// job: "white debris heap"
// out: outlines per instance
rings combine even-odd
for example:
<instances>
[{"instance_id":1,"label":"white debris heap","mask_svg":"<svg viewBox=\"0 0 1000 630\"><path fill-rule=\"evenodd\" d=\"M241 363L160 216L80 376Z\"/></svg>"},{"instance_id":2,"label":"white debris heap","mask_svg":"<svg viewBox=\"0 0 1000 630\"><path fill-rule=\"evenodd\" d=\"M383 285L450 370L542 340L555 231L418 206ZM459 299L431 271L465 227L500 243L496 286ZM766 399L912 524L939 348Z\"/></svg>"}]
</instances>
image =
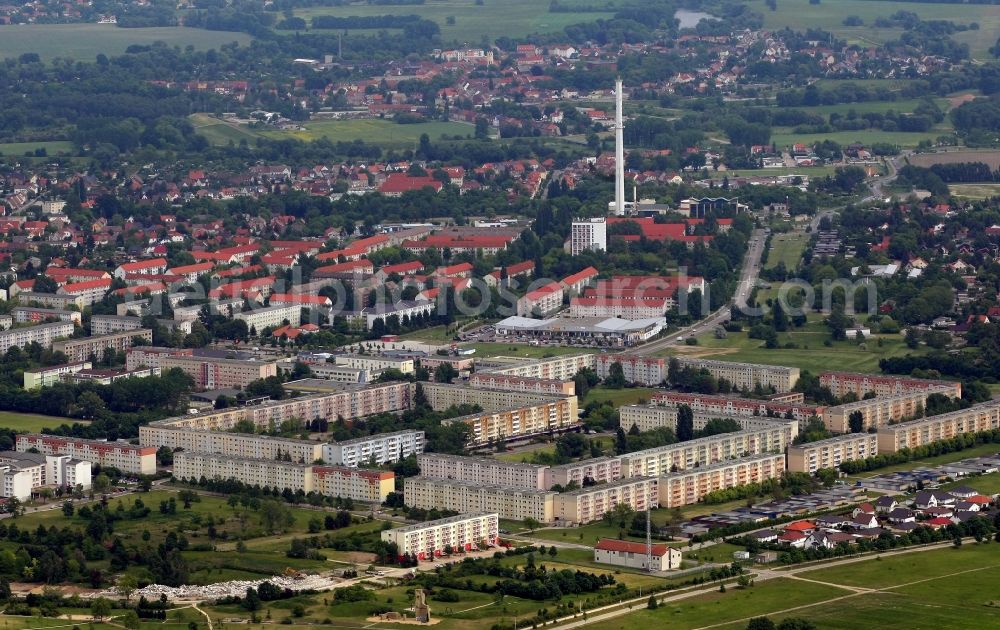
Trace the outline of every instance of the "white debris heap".
<instances>
[{"instance_id":1,"label":"white debris heap","mask_svg":"<svg viewBox=\"0 0 1000 630\"><path fill-rule=\"evenodd\" d=\"M280 588L294 591L311 590L328 590L333 588L341 581L333 578L316 575L306 575L296 578L279 576L253 581L237 580L204 585L183 585L179 587L151 584L135 592L136 597L145 597L150 600L158 600L162 594L169 600L213 600L233 596L244 597L248 588L258 588L263 582L269 582ZM107 597L118 597L122 596L115 587L100 594Z\"/></svg>"}]
</instances>

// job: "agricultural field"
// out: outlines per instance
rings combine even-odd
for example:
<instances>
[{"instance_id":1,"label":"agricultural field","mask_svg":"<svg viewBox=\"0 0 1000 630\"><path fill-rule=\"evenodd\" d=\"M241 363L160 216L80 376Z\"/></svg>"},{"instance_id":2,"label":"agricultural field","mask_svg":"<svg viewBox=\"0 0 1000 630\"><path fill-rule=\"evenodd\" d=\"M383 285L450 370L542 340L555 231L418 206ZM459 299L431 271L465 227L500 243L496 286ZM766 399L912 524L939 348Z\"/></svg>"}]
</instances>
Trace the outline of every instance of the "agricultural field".
<instances>
[{"instance_id":1,"label":"agricultural field","mask_svg":"<svg viewBox=\"0 0 1000 630\"><path fill-rule=\"evenodd\" d=\"M314 7L295 10L295 16L304 18L309 25L312 16L323 15L341 16L414 15L439 23L442 41L479 45L485 40L492 41L500 37L520 38L534 33L553 33L562 31L568 25L609 18L614 12L549 12L549 3L536 0L484 0L480 7L474 0L429 0L421 5L409 5L389 6L357 3L338 7ZM592 3L585 0L561 0L560 4L570 7L574 5L607 5L626 4L621 0L615 0Z\"/></svg>"},{"instance_id":2,"label":"agricultural field","mask_svg":"<svg viewBox=\"0 0 1000 630\"><path fill-rule=\"evenodd\" d=\"M928 167L937 164L950 164L972 162L981 162L989 165L992 170L1000 169L1000 151L990 150L964 150L915 154L908 158L909 163L915 166Z\"/></svg>"},{"instance_id":3,"label":"agricultural field","mask_svg":"<svg viewBox=\"0 0 1000 630\"><path fill-rule=\"evenodd\" d=\"M778 333L779 347L789 343L797 344L797 348L784 348L766 349L762 340L749 339L746 332L729 333L727 339L715 339L711 332L700 335L698 347L683 347L672 349L672 353L730 361L759 363L795 367L817 373L836 365L840 370L873 373L879 372L878 363L881 358L904 356L915 352L906 347L901 335L872 335L863 346L851 340L833 342L828 348L823 341L829 339L829 332L822 322L814 318L802 328ZM882 346L878 347L878 339L882 339Z\"/></svg>"},{"instance_id":4,"label":"agricultural field","mask_svg":"<svg viewBox=\"0 0 1000 630\"><path fill-rule=\"evenodd\" d=\"M89 421L82 421L78 419L34 414L29 414L4 411L0 413L0 427L12 430L18 432L40 432L45 428L53 428L65 424L69 425L76 424L89 424Z\"/></svg>"},{"instance_id":5,"label":"agricultural field","mask_svg":"<svg viewBox=\"0 0 1000 630\"><path fill-rule=\"evenodd\" d=\"M983 61L990 58L988 49L995 44L1000 28L1000 6L963 4L854 0L841 0L811 4L809 0L777 0L777 11L771 11L759 4L754 8L764 16L765 28L770 29L792 28L801 31L811 28L827 30L849 42L866 46L877 45L899 37L903 30L896 28L882 29L873 27L875 20L880 17L888 17L900 10L914 12L923 20L947 20L962 24L980 23L980 30L957 33L953 37L957 42L969 44L972 57ZM844 18L851 15L861 17L865 25L857 27L848 27L843 25Z\"/></svg>"},{"instance_id":6,"label":"agricultural field","mask_svg":"<svg viewBox=\"0 0 1000 630\"><path fill-rule=\"evenodd\" d=\"M775 234L771 240L771 248L765 268L770 269L776 267L779 262L783 262L786 268L790 270L796 269L809 240L809 235L803 232L790 232L781 234Z\"/></svg>"},{"instance_id":7,"label":"agricultural field","mask_svg":"<svg viewBox=\"0 0 1000 630\"><path fill-rule=\"evenodd\" d=\"M91 62L99 54L122 55L131 44L148 45L162 41L169 46L193 46L197 49L212 49L226 43L235 42L245 45L251 41L251 36L243 33L210 31L201 29L180 27L118 28L112 24L44 24L0 26L0 57L15 57L27 53L36 53L47 60L59 57Z\"/></svg>"}]
</instances>

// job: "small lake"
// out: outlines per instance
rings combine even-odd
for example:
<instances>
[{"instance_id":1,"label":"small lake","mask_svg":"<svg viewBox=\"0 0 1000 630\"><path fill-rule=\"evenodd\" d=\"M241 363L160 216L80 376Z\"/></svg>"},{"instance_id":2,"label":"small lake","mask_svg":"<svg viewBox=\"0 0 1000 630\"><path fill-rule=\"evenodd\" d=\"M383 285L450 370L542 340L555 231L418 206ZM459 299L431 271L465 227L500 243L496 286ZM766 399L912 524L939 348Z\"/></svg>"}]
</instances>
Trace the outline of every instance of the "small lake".
<instances>
[{"instance_id":1,"label":"small lake","mask_svg":"<svg viewBox=\"0 0 1000 630\"><path fill-rule=\"evenodd\" d=\"M703 20L712 20L717 19L712 15L704 12L687 10L688 9L680 9L675 12L675 17L679 22L679 27L682 29L696 27L699 22Z\"/></svg>"}]
</instances>

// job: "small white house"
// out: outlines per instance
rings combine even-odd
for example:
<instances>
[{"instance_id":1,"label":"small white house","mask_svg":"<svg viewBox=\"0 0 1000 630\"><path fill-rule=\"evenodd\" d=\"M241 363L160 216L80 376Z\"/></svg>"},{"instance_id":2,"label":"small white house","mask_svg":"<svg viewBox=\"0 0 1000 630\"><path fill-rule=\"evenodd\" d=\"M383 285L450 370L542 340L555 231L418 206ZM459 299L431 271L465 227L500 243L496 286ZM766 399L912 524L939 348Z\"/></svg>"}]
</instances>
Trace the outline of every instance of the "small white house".
<instances>
[{"instance_id":1,"label":"small white house","mask_svg":"<svg viewBox=\"0 0 1000 630\"><path fill-rule=\"evenodd\" d=\"M634 542L611 539L601 539L595 547L594 556L594 562L640 569L647 569L647 548L645 543ZM653 544L652 549L652 571L659 571L675 570L680 568L682 556L681 551L663 544Z\"/></svg>"}]
</instances>

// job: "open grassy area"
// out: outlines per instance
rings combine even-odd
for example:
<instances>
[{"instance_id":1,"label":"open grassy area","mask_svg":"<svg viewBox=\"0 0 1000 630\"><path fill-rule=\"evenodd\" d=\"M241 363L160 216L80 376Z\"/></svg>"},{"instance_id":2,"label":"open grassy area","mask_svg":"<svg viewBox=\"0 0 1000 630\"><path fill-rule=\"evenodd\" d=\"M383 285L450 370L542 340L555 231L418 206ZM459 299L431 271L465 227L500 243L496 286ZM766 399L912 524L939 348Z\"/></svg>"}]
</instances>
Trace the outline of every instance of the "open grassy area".
<instances>
[{"instance_id":1,"label":"open grassy area","mask_svg":"<svg viewBox=\"0 0 1000 630\"><path fill-rule=\"evenodd\" d=\"M36 53L46 60L58 57L92 62L97 54L122 55L131 44L148 45L160 41L170 46L184 47L191 45L198 49L211 49L234 41L244 45L251 41L251 35L241 33L210 31L201 29L180 27L122 28L107 24L41 24L0 26L0 57L15 57L27 53Z\"/></svg>"},{"instance_id":2,"label":"open grassy area","mask_svg":"<svg viewBox=\"0 0 1000 630\"><path fill-rule=\"evenodd\" d=\"M472 125L455 122L442 122L438 121L412 124L399 124L390 120L376 119L358 119L340 121L324 120L309 121L302 124L303 131L262 130L258 132L261 136L273 139L282 139L293 138L308 141L325 138L332 142L362 140L369 143L391 146L408 146L415 147L421 135L427 134L432 141L440 139L442 135L453 136L471 136L475 130Z\"/></svg>"},{"instance_id":3,"label":"open grassy area","mask_svg":"<svg viewBox=\"0 0 1000 630\"><path fill-rule=\"evenodd\" d=\"M44 149L47 156L72 155L76 153L73 143L68 141L41 141L35 142L0 143L0 155L7 156L14 156L19 157L25 155L26 152L34 153L37 149Z\"/></svg>"},{"instance_id":4,"label":"open grassy area","mask_svg":"<svg viewBox=\"0 0 1000 630\"><path fill-rule=\"evenodd\" d=\"M244 140L248 143L252 143L262 136L246 127L228 122L207 114L194 114L189 116L189 120L195 128L197 132L205 137L211 145L224 146L230 143L237 144Z\"/></svg>"},{"instance_id":5,"label":"open grassy area","mask_svg":"<svg viewBox=\"0 0 1000 630\"><path fill-rule=\"evenodd\" d=\"M18 432L40 432L45 428L51 428L66 424L71 425L75 423L80 424L89 424L89 421L83 421L71 418L20 413L4 411L0 413L0 427L6 428Z\"/></svg>"},{"instance_id":6,"label":"open grassy area","mask_svg":"<svg viewBox=\"0 0 1000 630\"><path fill-rule=\"evenodd\" d=\"M609 401L615 406L637 404L642 401L649 401L655 389L651 388L645 388L639 387L635 388L609 389L602 385L593 388L587 392L580 404L581 409L591 402L598 402Z\"/></svg>"},{"instance_id":7,"label":"open grassy area","mask_svg":"<svg viewBox=\"0 0 1000 630\"><path fill-rule=\"evenodd\" d=\"M964 459L997 454L1000 450L1000 445L992 444L981 444L969 449L945 454L887 467L854 475L849 478L858 479L907 470L911 470L917 467L927 467L956 462Z\"/></svg>"},{"instance_id":8,"label":"open grassy area","mask_svg":"<svg viewBox=\"0 0 1000 630\"><path fill-rule=\"evenodd\" d=\"M831 335L816 315L810 315L810 321L804 327L777 334L780 347L790 342L798 345L795 349L781 347L774 349L766 349L762 340L748 338L747 332L729 333L727 339L715 339L711 333L700 335L698 347L686 347L679 349L684 356L701 356L718 360L749 362L796 367L817 373L835 366L840 370L873 373L879 373L878 363L881 358L903 356L917 352L906 347L901 335L873 335L862 345L850 340L833 342L829 348L823 344ZM662 354L678 353L678 348ZM880 348L877 342L880 338L883 342Z\"/></svg>"},{"instance_id":9,"label":"open grassy area","mask_svg":"<svg viewBox=\"0 0 1000 630\"><path fill-rule=\"evenodd\" d=\"M295 15L306 19L307 24L311 24L310 17L317 15L354 16L392 15L416 15L440 24L442 41L467 43L471 45L481 45L483 40L492 41L503 36L518 38L534 33L549 33L560 32L568 25L610 18L613 12L549 12L549 3L536 0L484 0L479 7L474 0L429 0L421 5L388 6L360 4L356 3L338 7L316 7L296 10ZM570 8L575 5L603 6L625 3L615 0L592 3L585 0L563 0L559 3ZM455 18L449 25L449 17Z\"/></svg>"},{"instance_id":10,"label":"open grassy area","mask_svg":"<svg viewBox=\"0 0 1000 630\"><path fill-rule=\"evenodd\" d=\"M968 477L952 482L943 485L942 488L946 490L957 487L962 486L974 488L983 495L992 496L1000 493L1000 473L992 473L990 474ZM996 454L996 445L993 445L993 452L988 454Z\"/></svg>"},{"instance_id":11,"label":"open grassy area","mask_svg":"<svg viewBox=\"0 0 1000 630\"><path fill-rule=\"evenodd\" d=\"M797 268L803 252L809 241L809 235L803 232L792 232L781 234L775 234L771 240L771 248L765 268L771 269L777 266L779 262L783 262L787 270L793 270Z\"/></svg>"},{"instance_id":12,"label":"open grassy area","mask_svg":"<svg viewBox=\"0 0 1000 630\"><path fill-rule=\"evenodd\" d=\"M943 128L922 133L916 132L890 132L878 130L852 131L836 131L828 133L806 134L796 133L790 130L776 131L771 137L771 142L780 147L786 147L796 143L811 145L824 140L831 140L845 146L856 142L868 145L876 143L886 143L906 148L916 147L923 140L934 141L940 136L952 133L947 129Z\"/></svg>"},{"instance_id":13,"label":"open grassy area","mask_svg":"<svg viewBox=\"0 0 1000 630\"><path fill-rule=\"evenodd\" d=\"M662 604L656 610L638 609L630 614L586 626L591 630L630 630L634 628L668 627L672 630L703 628L767 614L772 611L823 603L849 594L848 590L809 582L776 579L745 589L730 588L725 594L717 592L679 601ZM746 628L746 620L732 627Z\"/></svg>"},{"instance_id":14,"label":"open grassy area","mask_svg":"<svg viewBox=\"0 0 1000 630\"><path fill-rule=\"evenodd\" d=\"M952 195L959 198L975 200L985 199L996 196L1000 196L1000 184L948 184Z\"/></svg>"}]
</instances>

